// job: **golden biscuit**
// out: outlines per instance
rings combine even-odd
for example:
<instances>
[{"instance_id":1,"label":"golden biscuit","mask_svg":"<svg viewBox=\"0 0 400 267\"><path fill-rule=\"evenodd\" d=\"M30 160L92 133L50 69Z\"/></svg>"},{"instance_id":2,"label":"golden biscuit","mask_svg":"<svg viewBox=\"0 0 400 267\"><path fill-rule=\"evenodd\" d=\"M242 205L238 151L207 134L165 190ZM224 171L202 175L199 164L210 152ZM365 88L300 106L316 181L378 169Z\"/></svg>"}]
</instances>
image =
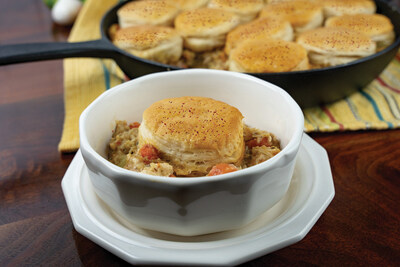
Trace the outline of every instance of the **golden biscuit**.
<instances>
[{"instance_id":1,"label":"golden biscuit","mask_svg":"<svg viewBox=\"0 0 400 267\"><path fill-rule=\"evenodd\" d=\"M265 6L260 13L260 17L268 17L277 16L289 21L292 25L293 28L296 33L304 32L304 31L316 28L323 24L323 13L322 8L317 2L301 0L294 1L290 1L274 2Z\"/></svg>"},{"instance_id":2,"label":"golden biscuit","mask_svg":"<svg viewBox=\"0 0 400 267\"><path fill-rule=\"evenodd\" d=\"M208 0L170 0L178 6L180 10L189 10L199 8L204 6L210 1Z\"/></svg>"},{"instance_id":3,"label":"golden biscuit","mask_svg":"<svg viewBox=\"0 0 400 267\"><path fill-rule=\"evenodd\" d=\"M389 18L383 15L379 14L356 14L354 15L346 15L334 17L329 18L325 23L325 27L342 27L359 31L371 37L372 40L377 43L377 49L380 50L394 42L395 37L394 28Z\"/></svg>"},{"instance_id":4,"label":"golden biscuit","mask_svg":"<svg viewBox=\"0 0 400 267\"><path fill-rule=\"evenodd\" d=\"M239 167L243 159L245 146L243 136L243 117L239 110L225 103L208 98L202 97L179 97L161 100L153 104L144 111L142 123L139 128L139 147L149 144L155 147L166 161L173 166L175 171L178 176L195 176L206 175L213 166L219 163L234 164Z\"/></svg>"},{"instance_id":5,"label":"golden biscuit","mask_svg":"<svg viewBox=\"0 0 400 267\"><path fill-rule=\"evenodd\" d=\"M132 1L122 6L117 12L120 27L122 28L139 25L158 25L171 26L175 18L179 11L178 7L170 1L162 0L149 0L145 1Z\"/></svg>"},{"instance_id":6,"label":"golden biscuit","mask_svg":"<svg viewBox=\"0 0 400 267\"><path fill-rule=\"evenodd\" d=\"M229 70L241 72L260 73L269 73L284 72L300 70L305 70L309 68L307 53L305 49L301 45L291 42L281 40L265 39L263 40L252 40L243 42L235 49L231 53L229 59Z\"/></svg>"},{"instance_id":7,"label":"golden biscuit","mask_svg":"<svg viewBox=\"0 0 400 267\"><path fill-rule=\"evenodd\" d=\"M324 27L302 33L297 39L297 43L298 43L307 49L311 63L316 65L325 66L334 66L340 64L344 64L366 56L373 55L376 51L376 44L372 41L370 37L360 32L354 30L338 27Z\"/></svg>"},{"instance_id":8,"label":"golden biscuit","mask_svg":"<svg viewBox=\"0 0 400 267\"><path fill-rule=\"evenodd\" d=\"M129 52L136 56L147 59L169 64L178 61L182 54L183 42L182 38L174 28L163 26L142 25L119 29L114 36L113 43L120 48Z\"/></svg>"},{"instance_id":9,"label":"golden biscuit","mask_svg":"<svg viewBox=\"0 0 400 267\"><path fill-rule=\"evenodd\" d=\"M239 16L242 22L248 22L254 19L258 14L261 10L263 8L264 4L263 0L210 0L208 7L213 8L218 8L230 11L234 13Z\"/></svg>"},{"instance_id":10,"label":"golden biscuit","mask_svg":"<svg viewBox=\"0 0 400 267\"><path fill-rule=\"evenodd\" d=\"M236 26L238 25L239 21L238 17L231 12L219 9L207 8L201 8L193 10L185 11L177 16L175 20L175 27L179 33L184 37L184 46L192 51L199 52L208 51L218 47L221 47L225 44L226 34Z\"/></svg>"},{"instance_id":11,"label":"golden biscuit","mask_svg":"<svg viewBox=\"0 0 400 267\"><path fill-rule=\"evenodd\" d=\"M321 0L320 3L323 7L324 15L326 18L334 16L350 15L355 14L372 14L376 12L376 6L373 0Z\"/></svg>"},{"instance_id":12,"label":"golden biscuit","mask_svg":"<svg viewBox=\"0 0 400 267\"><path fill-rule=\"evenodd\" d=\"M293 41L293 30L290 23L278 17L266 17L264 18L260 18L246 24L240 25L228 33L225 46L225 52L229 55L230 51L236 47L242 42L248 40L253 40L269 38L289 41Z\"/></svg>"}]
</instances>

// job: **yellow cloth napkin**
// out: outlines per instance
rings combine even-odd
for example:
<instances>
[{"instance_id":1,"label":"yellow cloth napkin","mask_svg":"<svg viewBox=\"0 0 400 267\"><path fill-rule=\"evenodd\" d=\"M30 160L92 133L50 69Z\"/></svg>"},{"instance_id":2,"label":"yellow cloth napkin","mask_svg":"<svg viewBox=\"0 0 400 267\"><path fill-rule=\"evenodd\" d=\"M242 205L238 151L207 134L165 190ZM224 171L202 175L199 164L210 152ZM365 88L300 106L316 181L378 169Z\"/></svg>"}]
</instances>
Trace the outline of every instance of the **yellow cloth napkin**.
<instances>
[{"instance_id":1,"label":"yellow cloth napkin","mask_svg":"<svg viewBox=\"0 0 400 267\"><path fill-rule=\"evenodd\" d=\"M305 117L305 131L310 132L317 131L326 132L350 130L364 130L373 129L377 130L384 129L400 128L400 54L399 52L396 57L391 62L380 75L380 76L362 90L353 94L346 98L332 104L310 108L303 110Z\"/></svg>"},{"instance_id":2,"label":"yellow cloth napkin","mask_svg":"<svg viewBox=\"0 0 400 267\"><path fill-rule=\"evenodd\" d=\"M334 131L400 128L400 56L397 56L389 65L379 77L361 91L356 93L345 99L333 104L304 109L306 132L319 131ZM73 152L79 148L79 130L78 123L80 114L90 102L107 89L123 82L121 78L120 71L111 60L79 58L64 60L64 96L65 114L63 130L59 148L59 152ZM92 40L100 38L100 21L105 12L118 2L118 0L104 0L100 2L95 0L86 0L84 5L74 25L69 38L69 42Z\"/></svg>"},{"instance_id":3,"label":"yellow cloth napkin","mask_svg":"<svg viewBox=\"0 0 400 267\"><path fill-rule=\"evenodd\" d=\"M75 59L64 59L64 97L65 115L62 135L58 148L60 152L75 152L79 147L79 117L82 111L98 96L107 89L121 83L122 79L114 73L109 72L112 61L93 58L77 58ZM104 0L100 2L95 0L86 0L75 22L70 34L68 41L73 42L95 40L100 38L100 22L104 14L119 1L117 0Z\"/></svg>"}]
</instances>

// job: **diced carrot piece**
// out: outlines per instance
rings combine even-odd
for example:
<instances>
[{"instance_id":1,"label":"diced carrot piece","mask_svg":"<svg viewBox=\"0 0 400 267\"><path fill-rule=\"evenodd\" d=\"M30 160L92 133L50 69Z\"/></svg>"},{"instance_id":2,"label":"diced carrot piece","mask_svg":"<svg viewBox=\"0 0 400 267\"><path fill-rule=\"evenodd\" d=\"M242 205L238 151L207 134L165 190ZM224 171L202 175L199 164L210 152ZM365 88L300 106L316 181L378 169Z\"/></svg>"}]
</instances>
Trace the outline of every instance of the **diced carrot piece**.
<instances>
[{"instance_id":1,"label":"diced carrot piece","mask_svg":"<svg viewBox=\"0 0 400 267\"><path fill-rule=\"evenodd\" d=\"M132 122L134 123L130 123L129 126L130 129L137 128L141 125L140 124L139 122Z\"/></svg>"},{"instance_id":2,"label":"diced carrot piece","mask_svg":"<svg viewBox=\"0 0 400 267\"><path fill-rule=\"evenodd\" d=\"M213 176L227 173L237 171L238 169L235 165L231 164L223 163L222 163L215 165L210 171L207 176Z\"/></svg>"},{"instance_id":3,"label":"diced carrot piece","mask_svg":"<svg viewBox=\"0 0 400 267\"><path fill-rule=\"evenodd\" d=\"M256 146L271 146L271 144L268 139L267 137L263 137L260 141L259 143L256 138L254 139L249 140L246 144L249 148L252 148Z\"/></svg>"},{"instance_id":4,"label":"diced carrot piece","mask_svg":"<svg viewBox=\"0 0 400 267\"><path fill-rule=\"evenodd\" d=\"M159 158L159 153L157 149L153 146L150 144L146 144L142 146L139 151L140 154L143 158L146 164L150 163L150 162Z\"/></svg>"}]
</instances>

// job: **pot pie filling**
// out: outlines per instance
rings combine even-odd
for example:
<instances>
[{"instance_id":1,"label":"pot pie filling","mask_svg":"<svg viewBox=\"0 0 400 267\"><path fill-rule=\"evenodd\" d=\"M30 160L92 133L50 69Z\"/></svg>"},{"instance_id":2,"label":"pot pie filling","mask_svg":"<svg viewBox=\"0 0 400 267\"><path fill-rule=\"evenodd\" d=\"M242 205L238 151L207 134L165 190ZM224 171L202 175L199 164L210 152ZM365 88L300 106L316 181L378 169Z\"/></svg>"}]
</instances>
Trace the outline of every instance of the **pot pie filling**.
<instances>
[{"instance_id":1,"label":"pot pie filling","mask_svg":"<svg viewBox=\"0 0 400 267\"><path fill-rule=\"evenodd\" d=\"M176 177L173 167L154 146L148 144L139 149L138 144L138 127L141 125L137 122L127 124L127 121L116 121L116 126L108 146L108 157L109 161L118 166L126 169L152 175L161 176ZM221 163L217 164L209 171L208 176L218 175L250 167L265 161L271 158L280 152L280 144L278 139L271 133L244 125L245 154L242 162L238 167L233 164Z\"/></svg>"},{"instance_id":2,"label":"pot pie filling","mask_svg":"<svg viewBox=\"0 0 400 267\"><path fill-rule=\"evenodd\" d=\"M207 98L195 97L185 97L166 99L151 105L152 112L145 111L142 123L136 122L129 123L122 120L117 121L107 148L107 157L110 162L122 168L150 175L172 177L187 177L212 176L231 172L250 167L270 159L281 151L280 142L276 136L272 133L247 126L242 121L242 115L238 110L224 103ZM153 116L150 122L146 120L146 112ZM163 113L163 108L166 114L171 114L171 123ZM214 110L207 109L212 105L218 105ZM156 116L162 119L162 125L158 122ZM163 138L167 135L165 140L158 141L159 138ZM184 105L180 106L182 103L188 106L186 111ZM178 110L182 107L182 112L173 112ZM168 133L166 129L170 129L171 134ZM154 110L158 113L154 117Z\"/></svg>"}]
</instances>

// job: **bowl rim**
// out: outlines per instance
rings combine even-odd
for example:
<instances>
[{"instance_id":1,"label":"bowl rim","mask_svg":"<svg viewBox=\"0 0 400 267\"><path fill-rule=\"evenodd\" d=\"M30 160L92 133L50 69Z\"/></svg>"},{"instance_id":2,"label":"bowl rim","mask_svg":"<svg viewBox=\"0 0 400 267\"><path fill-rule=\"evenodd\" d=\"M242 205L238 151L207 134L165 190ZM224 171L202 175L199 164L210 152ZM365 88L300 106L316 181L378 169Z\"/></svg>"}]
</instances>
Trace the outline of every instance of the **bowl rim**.
<instances>
[{"instance_id":1,"label":"bowl rim","mask_svg":"<svg viewBox=\"0 0 400 267\"><path fill-rule=\"evenodd\" d=\"M286 158L292 154L296 154L300 145L303 133L304 122L304 118L302 110L293 98L283 89L271 83L245 73L233 72L221 70L203 69L197 69L193 68L191 69L175 70L171 71L154 73L142 76L138 78L125 82L107 90L100 95L87 106L81 114L79 120L79 129L80 149L85 160L86 155L90 155L97 164L95 165L105 167L110 174L115 178L123 180L133 178L138 181L149 182L167 183L173 185L190 185L214 182L250 175L258 175L278 165L281 158ZM270 159L257 165L233 172L214 176L184 177L169 177L157 176L131 171L118 166L110 162L96 151L90 144L86 132L86 127L85 123L88 118L90 111L96 106L110 96L118 93L118 91L125 90L133 84L156 78L162 78L168 76L190 75L203 75L205 76L213 74L228 77L235 77L246 80L250 82L260 84L279 93L291 107L295 116L295 130L291 138L285 147L276 155Z\"/></svg>"}]
</instances>

